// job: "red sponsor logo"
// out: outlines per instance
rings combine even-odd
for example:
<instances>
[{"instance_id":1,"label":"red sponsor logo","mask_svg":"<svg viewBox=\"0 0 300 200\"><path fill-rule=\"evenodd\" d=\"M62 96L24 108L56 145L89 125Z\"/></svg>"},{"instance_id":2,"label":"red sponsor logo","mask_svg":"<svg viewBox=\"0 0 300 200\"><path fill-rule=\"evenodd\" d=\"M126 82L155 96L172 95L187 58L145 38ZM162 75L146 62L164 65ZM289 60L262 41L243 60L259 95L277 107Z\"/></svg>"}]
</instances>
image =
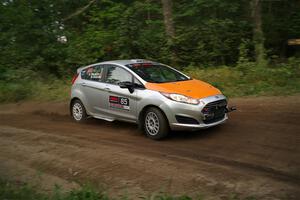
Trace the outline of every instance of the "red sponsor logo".
<instances>
[{"instance_id":1,"label":"red sponsor logo","mask_svg":"<svg viewBox=\"0 0 300 200\"><path fill-rule=\"evenodd\" d=\"M109 102L113 102L118 103L119 102L119 98L115 96L109 96Z\"/></svg>"}]
</instances>

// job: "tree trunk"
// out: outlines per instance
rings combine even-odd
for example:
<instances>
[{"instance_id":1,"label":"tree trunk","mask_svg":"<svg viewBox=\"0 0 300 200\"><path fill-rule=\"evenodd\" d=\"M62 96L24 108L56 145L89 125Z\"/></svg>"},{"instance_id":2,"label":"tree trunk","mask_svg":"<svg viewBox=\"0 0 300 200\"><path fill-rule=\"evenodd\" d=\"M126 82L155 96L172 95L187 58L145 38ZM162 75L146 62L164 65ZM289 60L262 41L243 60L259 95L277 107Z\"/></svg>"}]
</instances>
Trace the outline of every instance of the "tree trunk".
<instances>
[{"instance_id":1,"label":"tree trunk","mask_svg":"<svg viewBox=\"0 0 300 200\"><path fill-rule=\"evenodd\" d=\"M172 12L172 0L161 0L163 7L164 22L165 26L166 34L169 38L169 39L173 39L175 36L175 32L173 23Z\"/></svg>"},{"instance_id":2,"label":"tree trunk","mask_svg":"<svg viewBox=\"0 0 300 200\"><path fill-rule=\"evenodd\" d=\"M174 46L175 32L173 20L172 7L172 0L161 0L163 9L164 22L166 35L167 37L168 47L170 51L171 59L171 64L175 66L176 66L178 62L178 58L176 54L176 51Z\"/></svg>"},{"instance_id":3,"label":"tree trunk","mask_svg":"<svg viewBox=\"0 0 300 200\"><path fill-rule=\"evenodd\" d=\"M150 0L146 0L147 10L147 20L151 20L151 17L149 8L150 4Z\"/></svg>"},{"instance_id":4,"label":"tree trunk","mask_svg":"<svg viewBox=\"0 0 300 200\"><path fill-rule=\"evenodd\" d=\"M266 65L265 51L264 44L264 34L262 28L261 8L261 0L252 0L251 4L252 10L252 17L254 25L253 30L253 41L255 46L255 50L256 60L258 66L262 66Z\"/></svg>"}]
</instances>

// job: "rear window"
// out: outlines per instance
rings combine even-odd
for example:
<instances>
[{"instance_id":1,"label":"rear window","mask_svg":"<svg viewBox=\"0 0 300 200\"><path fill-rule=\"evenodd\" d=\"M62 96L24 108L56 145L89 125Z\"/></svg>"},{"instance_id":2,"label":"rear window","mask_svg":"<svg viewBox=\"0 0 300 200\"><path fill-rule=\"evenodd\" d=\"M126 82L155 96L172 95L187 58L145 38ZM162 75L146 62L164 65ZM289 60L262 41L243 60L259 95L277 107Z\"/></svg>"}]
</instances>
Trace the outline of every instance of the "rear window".
<instances>
[{"instance_id":1,"label":"rear window","mask_svg":"<svg viewBox=\"0 0 300 200\"><path fill-rule=\"evenodd\" d=\"M97 65L99 66L95 66L87 68L81 71L81 78L86 80L97 81L101 81L102 79L104 68L104 66L103 66Z\"/></svg>"},{"instance_id":2,"label":"rear window","mask_svg":"<svg viewBox=\"0 0 300 200\"><path fill-rule=\"evenodd\" d=\"M131 69L133 71L143 79L148 82L156 83L160 83L173 82L189 80L189 78L181 73L178 72L166 66L158 64L144 63L140 64L131 64L126 66Z\"/></svg>"}]
</instances>

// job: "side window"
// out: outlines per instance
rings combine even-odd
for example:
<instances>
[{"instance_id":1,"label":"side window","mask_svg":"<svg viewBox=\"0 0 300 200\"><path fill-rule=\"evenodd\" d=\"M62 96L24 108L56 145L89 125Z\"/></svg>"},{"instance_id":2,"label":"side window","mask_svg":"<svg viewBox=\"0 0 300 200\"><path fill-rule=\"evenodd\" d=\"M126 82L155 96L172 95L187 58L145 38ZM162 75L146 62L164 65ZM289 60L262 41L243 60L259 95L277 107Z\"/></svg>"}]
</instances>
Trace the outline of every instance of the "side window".
<instances>
[{"instance_id":1,"label":"side window","mask_svg":"<svg viewBox=\"0 0 300 200\"><path fill-rule=\"evenodd\" d=\"M106 80L107 83L116 84L120 83L121 82L126 82L124 81L132 82L132 75L127 71L119 67L115 66L108 66Z\"/></svg>"},{"instance_id":2,"label":"side window","mask_svg":"<svg viewBox=\"0 0 300 200\"><path fill-rule=\"evenodd\" d=\"M99 65L97 66L95 66L87 68L81 71L81 78L86 80L97 81L101 81L102 79L104 68L103 66Z\"/></svg>"}]
</instances>

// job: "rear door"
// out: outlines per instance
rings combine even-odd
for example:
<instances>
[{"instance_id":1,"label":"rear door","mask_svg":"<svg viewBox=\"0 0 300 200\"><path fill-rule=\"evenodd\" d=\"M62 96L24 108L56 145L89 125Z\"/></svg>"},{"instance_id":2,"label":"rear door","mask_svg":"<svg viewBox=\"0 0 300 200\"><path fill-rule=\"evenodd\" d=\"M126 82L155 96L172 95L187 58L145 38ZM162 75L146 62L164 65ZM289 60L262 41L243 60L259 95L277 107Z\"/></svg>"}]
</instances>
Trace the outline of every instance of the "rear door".
<instances>
[{"instance_id":1,"label":"rear door","mask_svg":"<svg viewBox=\"0 0 300 200\"><path fill-rule=\"evenodd\" d=\"M119 83L127 81L133 82L133 76L131 73L119 66L113 65L108 65L105 78L106 88L107 89L106 96L106 106L107 111L113 118L120 119L128 121L136 121L137 117L136 118L137 99L136 90L131 94L127 88L120 88Z\"/></svg>"},{"instance_id":2,"label":"rear door","mask_svg":"<svg viewBox=\"0 0 300 200\"><path fill-rule=\"evenodd\" d=\"M104 114L103 109L105 106L105 100L104 100L106 96L105 89L105 83L103 82L105 65L97 65L96 66L92 66L81 71L81 80L82 78L81 86L81 90L85 97L85 100L86 106L89 112L90 112L94 115L102 115Z\"/></svg>"}]
</instances>

